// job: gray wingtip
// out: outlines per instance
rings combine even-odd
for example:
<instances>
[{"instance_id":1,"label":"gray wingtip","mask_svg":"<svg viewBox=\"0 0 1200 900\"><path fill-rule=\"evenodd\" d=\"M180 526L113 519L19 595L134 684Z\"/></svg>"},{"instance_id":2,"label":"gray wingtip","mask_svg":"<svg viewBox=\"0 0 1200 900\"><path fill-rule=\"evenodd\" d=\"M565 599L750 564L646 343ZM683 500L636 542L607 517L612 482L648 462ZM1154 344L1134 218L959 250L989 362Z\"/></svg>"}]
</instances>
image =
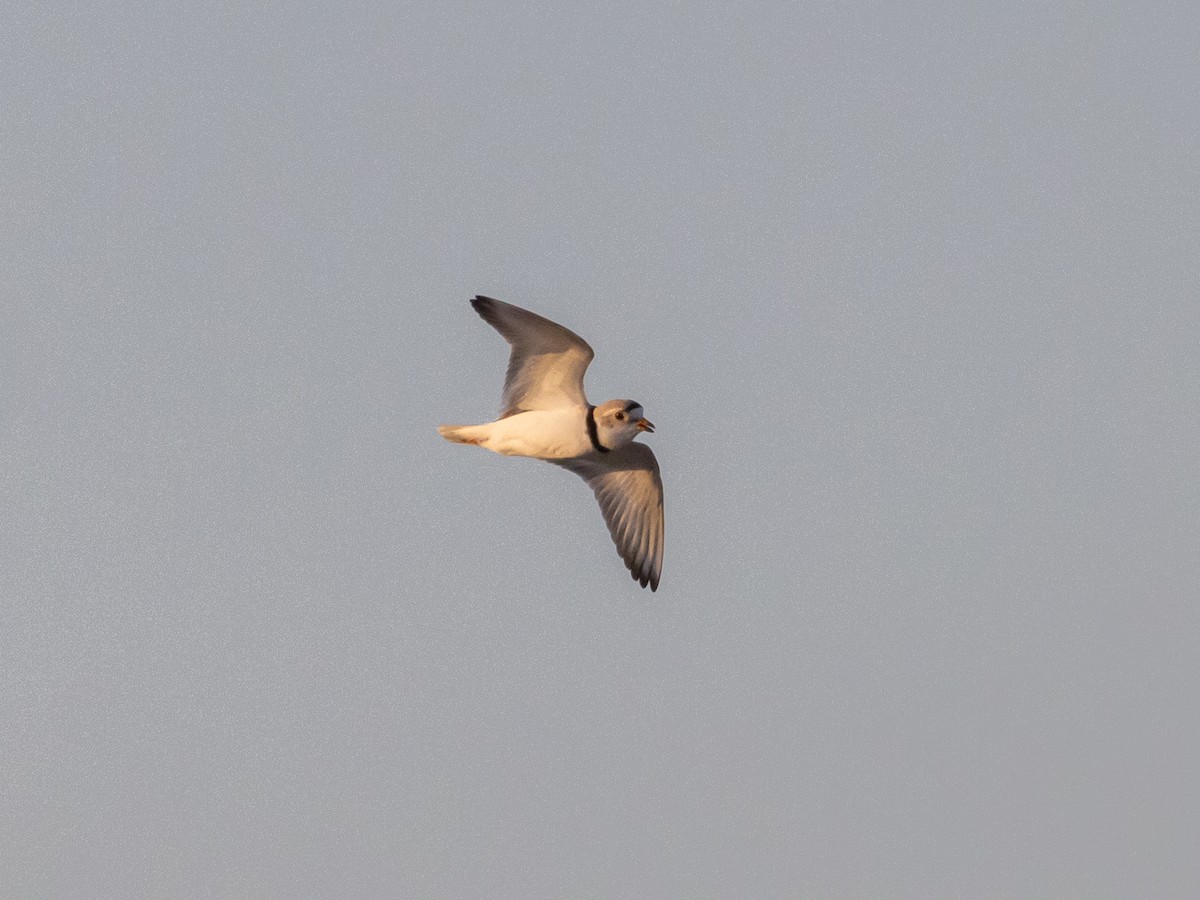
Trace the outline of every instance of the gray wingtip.
<instances>
[{"instance_id":1,"label":"gray wingtip","mask_svg":"<svg viewBox=\"0 0 1200 900\"><path fill-rule=\"evenodd\" d=\"M642 588L650 587L651 591L656 592L659 585L659 577L653 570L650 563L643 564L647 567L640 572L634 567L634 563L627 561L631 576L633 580L639 583Z\"/></svg>"},{"instance_id":2,"label":"gray wingtip","mask_svg":"<svg viewBox=\"0 0 1200 900\"><path fill-rule=\"evenodd\" d=\"M499 312L498 308L502 302L483 295L477 295L469 301L476 313L488 323L494 327L498 327L499 317Z\"/></svg>"}]
</instances>

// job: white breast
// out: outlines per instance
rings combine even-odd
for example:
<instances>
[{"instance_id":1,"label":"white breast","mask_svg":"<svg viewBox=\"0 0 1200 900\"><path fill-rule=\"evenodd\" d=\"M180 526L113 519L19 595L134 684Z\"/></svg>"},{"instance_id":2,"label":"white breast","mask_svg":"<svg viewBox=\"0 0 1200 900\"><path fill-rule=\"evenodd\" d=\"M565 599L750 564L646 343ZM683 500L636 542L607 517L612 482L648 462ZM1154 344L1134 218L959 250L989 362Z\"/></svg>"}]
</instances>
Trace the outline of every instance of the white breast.
<instances>
[{"instance_id":1,"label":"white breast","mask_svg":"<svg viewBox=\"0 0 1200 900\"><path fill-rule=\"evenodd\" d=\"M592 449L585 422L586 408L563 408L546 411L529 411L501 419L491 424L490 433L483 446L502 455L523 456L544 459L563 459L581 456Z\"/></svg>"}]
</instances>

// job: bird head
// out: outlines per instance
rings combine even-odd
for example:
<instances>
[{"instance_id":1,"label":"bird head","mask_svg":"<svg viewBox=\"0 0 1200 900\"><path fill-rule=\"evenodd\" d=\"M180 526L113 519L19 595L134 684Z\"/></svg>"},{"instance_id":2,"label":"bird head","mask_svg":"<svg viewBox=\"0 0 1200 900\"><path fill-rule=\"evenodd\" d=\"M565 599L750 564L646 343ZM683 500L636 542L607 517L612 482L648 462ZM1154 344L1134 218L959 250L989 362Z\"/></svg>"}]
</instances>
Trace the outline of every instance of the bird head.
<instances>
[{"instance_id":1,"label":"bird head","mask_svg":"<svg viewBox=\"0 0 1200 900\"><path fill-rule=\"evenodd\" d=\"M603 446L612 449L617 449L630 443L642 432L654 432L654 425L644 418L642 406L635 401L625 400L611 400L597 407L595 411L598 437Z\"/></svg>"}]
</instances>

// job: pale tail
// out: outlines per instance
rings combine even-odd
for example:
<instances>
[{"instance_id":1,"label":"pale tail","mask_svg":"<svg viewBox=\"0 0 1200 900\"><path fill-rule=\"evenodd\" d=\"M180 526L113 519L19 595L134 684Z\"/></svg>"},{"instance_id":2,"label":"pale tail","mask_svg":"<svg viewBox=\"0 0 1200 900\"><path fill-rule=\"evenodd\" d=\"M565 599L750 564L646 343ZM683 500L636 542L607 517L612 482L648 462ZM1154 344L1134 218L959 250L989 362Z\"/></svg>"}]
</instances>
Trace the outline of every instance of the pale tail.
<instances>
[{"instance_id":1,"label":"pale tail","mask_svg":"<svg viewBox=\"0 0 1200 900\"><path fill-rule=\"evenodd\" d=\"M448 440L456 443L471 444L477 445L487 437L487 426L453 425L440 425L437 432Z\"/></svg>"}]
</instances>

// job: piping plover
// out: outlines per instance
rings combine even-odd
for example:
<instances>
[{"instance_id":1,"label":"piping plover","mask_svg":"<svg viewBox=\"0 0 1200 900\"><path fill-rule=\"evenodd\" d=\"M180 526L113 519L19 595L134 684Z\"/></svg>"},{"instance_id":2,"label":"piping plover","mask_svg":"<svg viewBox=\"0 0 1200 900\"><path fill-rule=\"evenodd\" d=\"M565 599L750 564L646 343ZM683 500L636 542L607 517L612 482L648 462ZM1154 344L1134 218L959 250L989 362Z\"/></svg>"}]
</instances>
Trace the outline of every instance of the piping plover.
<instances>
[{"instance_id":1,"label":"piping plover","mask_svg":"<svg viewBox=\"0 0 1200 900\"><path fill-rule=\"evenodd\" d=\"M479 295L470 301L477 313L504 337L512 347L503 393L500 419L483 425L439 425L438 432L452 442L476 445L503 455L532 457L559 465L581 476L594 491L611 536L635 581L656 591L661 575L664 536L663 489L658 464L650 448L634 441L640 433L655 431L638 402L613 399L597 407L588 403L583 386L584 373L594 354L591 346L567 328L519 307Z\"/></svg>"}]
</instances>

